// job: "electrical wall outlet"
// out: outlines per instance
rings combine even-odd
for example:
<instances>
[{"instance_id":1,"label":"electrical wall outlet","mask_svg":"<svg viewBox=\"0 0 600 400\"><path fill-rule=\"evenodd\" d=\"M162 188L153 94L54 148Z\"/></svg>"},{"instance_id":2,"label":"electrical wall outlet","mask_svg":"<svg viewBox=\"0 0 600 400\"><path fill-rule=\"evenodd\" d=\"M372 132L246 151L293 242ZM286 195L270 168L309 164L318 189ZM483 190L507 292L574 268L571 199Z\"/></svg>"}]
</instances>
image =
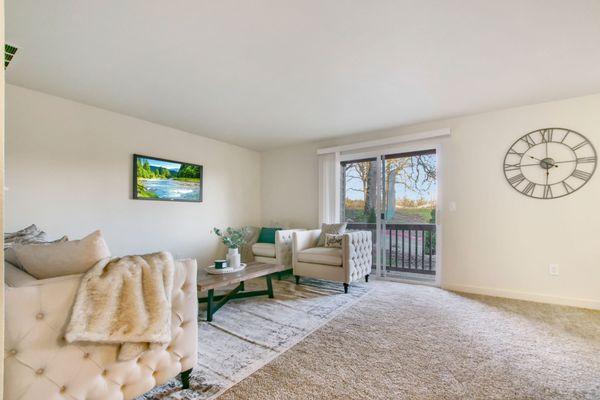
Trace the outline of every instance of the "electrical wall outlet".
<instances>
[{"instance_id":1,"label":"electrical wall outlet","mask_svg":"<svg viewBox=\"0 0 600 400\"><path fill-rule=\"evenodd\" d=\"M559 265L557 264L549 264L548 273L555 276L559 275Z\"/></svg>"}]
</instances>

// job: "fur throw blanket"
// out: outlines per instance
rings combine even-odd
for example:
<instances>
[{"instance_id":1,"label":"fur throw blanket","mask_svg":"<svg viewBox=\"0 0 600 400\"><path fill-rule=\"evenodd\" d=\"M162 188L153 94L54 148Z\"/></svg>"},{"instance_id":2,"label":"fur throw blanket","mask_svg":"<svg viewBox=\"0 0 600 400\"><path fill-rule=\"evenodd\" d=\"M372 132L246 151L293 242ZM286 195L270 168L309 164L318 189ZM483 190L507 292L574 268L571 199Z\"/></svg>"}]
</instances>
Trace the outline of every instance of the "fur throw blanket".
<instances>
[{"instance_id":1,"label":"fur throw blanket","mask_svg":"<svg viewBox=\"0 0 600 400\"><path fill-rule=\"evenodd\" d=\"M174 271L174 262L170 253L162 252L139 256L130 256L101 260L84 275L78 290L70 321L65 335L67 342L84 341L103 343L116 343L123 344L119 352L119 360L126 360L134 358L148 348L149 343L168 343L171 339L171 299Z\"/></svg>"}]
</instances>

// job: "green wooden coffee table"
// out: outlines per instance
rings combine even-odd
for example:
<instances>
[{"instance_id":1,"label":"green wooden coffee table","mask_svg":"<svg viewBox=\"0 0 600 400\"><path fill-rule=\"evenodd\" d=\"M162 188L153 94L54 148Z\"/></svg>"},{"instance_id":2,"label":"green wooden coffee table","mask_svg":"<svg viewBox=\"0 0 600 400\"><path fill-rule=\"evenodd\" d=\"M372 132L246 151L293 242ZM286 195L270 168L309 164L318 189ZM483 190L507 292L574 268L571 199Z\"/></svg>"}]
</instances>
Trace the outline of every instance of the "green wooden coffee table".
<instances>
[{"instance_id":1,"label":"green wooden coffee table","mask_svg":"<svg viewBox=\"0 0 600 400\"><path fill-rule=\"evenodd\" d=\"M246 268L240 272L220 275L209 274L202 268L198 268L198 276L197 285L198 293L207 291L207 297L198 299L200 303L207 302L207 321L212 321L214 313L230 300L258 296L268 296L270 299L274 297L272 282L272 274L279 273L287 269L283 265L258 262L248 263ZM244 281L265 276L267 289L256 291L245 291ZM221 289L238 284L235 288L223 295L215 296L214 293L215 289Z\"/></svg>"}]
</instances>

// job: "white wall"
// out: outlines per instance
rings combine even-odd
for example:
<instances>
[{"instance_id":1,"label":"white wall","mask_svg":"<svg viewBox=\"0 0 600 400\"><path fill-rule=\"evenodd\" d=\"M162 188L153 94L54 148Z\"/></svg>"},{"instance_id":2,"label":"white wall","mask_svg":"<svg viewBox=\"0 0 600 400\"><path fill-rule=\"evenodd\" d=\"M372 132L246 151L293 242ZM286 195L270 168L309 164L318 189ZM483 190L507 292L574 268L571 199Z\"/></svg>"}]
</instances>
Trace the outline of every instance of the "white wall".
<instances>
[{"instance_id":1,"label":"white wall","mask_svg":"<svg viewBox=\"0 0 600 400\"><path fill-rule=\"evenodd\" d=\"M6 99L6 177L5 230L12 231L34 223L54 237L68 234L70 238L79 238L96 229L102 229L113 255L136 254L170 249L177 257L194 257L204 265L224 250L210 231L213 226L238 226L258 223L260 219L260 153L93 107L7 84ZM196 163L204 166L204 201L200 203L169 202L132 200L132 153Z\"/></svg>"},{"instance_id":2,"label":"white wall","mask_svg":"<svg viewBox=\"0 0 600 400\"><path fill-rule=\"evenodd\" d=\"M586 135L600 152L600 95L595 95L416 125L402 128L356 135L342 139L274 150L262 155L262 185L263 222L282 221L305 227L313 227L318 225L316 148L443 128L451 128L453 137L442 144L443 169L441 179L442 201L440 205L443 234L443 265L442 284L445 288L600 309L600 172L596 173L588 184L575 193L564 198L546 201L527 198L513 190L505 180L502 167L504 155L514 140L532 130L545 127L566 127ZM547 269L550 263L560 264L560 276L550 276ZM457 202L457 212L444 211L450 201Z\"/></svg>"}]
</instances>

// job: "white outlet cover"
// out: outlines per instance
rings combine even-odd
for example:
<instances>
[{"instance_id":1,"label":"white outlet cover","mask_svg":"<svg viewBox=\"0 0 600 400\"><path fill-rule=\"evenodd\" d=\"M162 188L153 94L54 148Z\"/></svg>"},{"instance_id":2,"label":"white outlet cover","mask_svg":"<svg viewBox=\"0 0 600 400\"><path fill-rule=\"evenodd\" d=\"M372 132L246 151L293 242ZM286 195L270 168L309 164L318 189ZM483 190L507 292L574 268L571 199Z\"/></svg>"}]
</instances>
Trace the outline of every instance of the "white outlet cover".
<instances>
[{"instance_id":1,"label":"white outlet cover","mask_svg":"<svg viewBox=\"0 0 600 400\"><path fill-rule=\"evenodd\" d=\"M548 271L550 275L559 275L559 265L557 264L550 264L549 267Z\"/></svg>"}]
</instances>

